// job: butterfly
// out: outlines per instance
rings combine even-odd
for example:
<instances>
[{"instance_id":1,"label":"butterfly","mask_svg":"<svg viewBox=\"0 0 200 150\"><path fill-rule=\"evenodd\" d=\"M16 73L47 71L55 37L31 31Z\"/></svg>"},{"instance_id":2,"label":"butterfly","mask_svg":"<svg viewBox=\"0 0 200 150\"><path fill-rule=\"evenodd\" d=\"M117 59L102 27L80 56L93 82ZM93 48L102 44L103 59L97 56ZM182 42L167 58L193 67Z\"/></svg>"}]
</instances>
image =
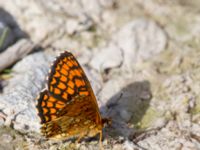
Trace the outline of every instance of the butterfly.
<instances>
[{"instance_id":1,"label":"butterfly","mask_svg":"<svg viewBox=\"0 0 200 150\"><path fill-rule=\"evenodd\" d=\"M103 118L101 117L97 102L93 91L89 81L80 65L73 55L69 52L65 51L66 52L61 53L54 62L49 73L47 81L47 87L41 91L37 99L37 103L36 107L38 111L38 115L41 121L42 126L41 128L41 132L44 136L48 138L59 139L65 139L73 137L77 137L77 143L84 137L92 137L98 134L100 135L99 142L102 148L102 130L105 124L110 124L111 120L107 118Z\"/></svg>"}]
</instances>

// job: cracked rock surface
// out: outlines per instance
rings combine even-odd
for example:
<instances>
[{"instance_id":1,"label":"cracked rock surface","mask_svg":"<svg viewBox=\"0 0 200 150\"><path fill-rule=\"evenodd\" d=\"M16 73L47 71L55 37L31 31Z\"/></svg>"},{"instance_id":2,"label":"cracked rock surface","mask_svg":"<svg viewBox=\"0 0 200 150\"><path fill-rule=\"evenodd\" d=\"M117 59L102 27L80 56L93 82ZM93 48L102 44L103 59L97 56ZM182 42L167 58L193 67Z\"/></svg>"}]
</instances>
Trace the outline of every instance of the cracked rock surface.
<instances>
[{"instance_id":1,"label":"cracked rock surface","mask_svg":"<svg viewBox=\"0 0 200 150\"><path fill-rule=\"evenodd\" d=\"M103 148L109 150L165 150L169 149L200 150L200 98L199 94L200 88L200 35L199 16L200 4L197 0L190 1L184 0L165 1L161 0L90 0L51 0L47 1L41 0L13 0L11 1L0 1L0 16L4 16L0 21L0 50L5 53L9 47L20 49L16 42L23 37L35 44L33 51L2 71L0 75L0 149L16 150L14 149L55 150L80 149L99 150L98 136L84 140L80 143L74 143L74 140L57 141L46 139L41 136L39 118L35 107L39 93L46 85L46 78L51 64L57 55L66 50L70 51L77 59L83 68L94 90L102 117L108 117L112 119L112 125L104 128Z\"/></svg>"}]
</instances>

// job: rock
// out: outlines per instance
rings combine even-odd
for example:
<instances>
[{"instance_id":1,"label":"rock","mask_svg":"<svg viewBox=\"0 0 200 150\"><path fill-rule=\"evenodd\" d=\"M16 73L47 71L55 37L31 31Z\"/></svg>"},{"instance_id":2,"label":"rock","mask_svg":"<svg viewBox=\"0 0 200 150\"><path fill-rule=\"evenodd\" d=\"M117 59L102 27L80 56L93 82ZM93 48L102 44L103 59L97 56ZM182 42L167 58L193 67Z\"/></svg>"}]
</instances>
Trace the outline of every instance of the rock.
<instances>
[{"instance_id":1,"label":"rock","mask_svg":"<svg viewBox=\"0 0 200 150\"><path fill-rule=\"evenodd\" d=\"M44 80L49 68L50 57L48 57L43 53L39 52L28 56L16 64L13 69L13 78L10 79L8 84L9 85L4 88L4 94L0 96L0 108L2 111L7 117L5 123L5 124L10 125L13 123L15 129L26 131L39 131L39 119L36 114L37 114L35 106L36 102L35 100L40 91L44 85Z\"/></svg>"},{"instance_id":2,"label":"rock","mask_svg":"<svg viewBox=\"0 0 200 150\"><path fill-rule=\"evenodd\" d=\"M136 149L140 150L140 148L132 143L131 141L126 140L123 144L123 149L126 150L132 150Z\"/></svg>"},{"instance_id":3,"label":"rock","mask_svg":"<svg viewBox=\"0 0 200 150\"><path fill-rule=\"evenodd\" d=\"M109 99L111 101L113 100L111 99L116 100L112 103L116 103L116 101L119 97L120 98L121 93L117 94L119 91L120 93L120 89L124 87L122 86L125 86L125 80L124 82L123 78L113 77L113 79L111 79L104 84L102 89L100 93L99 92L99 97L102 104L103 105L105 106L107 102L108 104Z\"/></svg>"},{"instance_id":4,"label":"rock","mask_svg":"<svg viewBox=\"0 0 200 150\"><path fill-rule=\"evenodd\" d=\"M36 114L35 103L35 99L45 84L44 78L47 74L52 57L46 53L52 50L61 51L66 49L70 49L79 61L86 73L91 83L97 97L101 112L102 117L110 117L112 120L112 125L103 129L104 140L103 147L110 150L129 149L146 149L150 150L173 149L200 149L200 98L199 93L200 89L199 36L200 31L199 24L199 8L197 0L193 2L184 0L180 1L159 1L151 0L147 1L137 0L95 0L91 2L88 0L79 0L63 1L51 0L47 1L43 0L33 0L29 1L23 0L14 0L10 1L0 1L1 8L8 11L6 17L0 10L0 21L5 27L9 27L10 33L14 33L13 38L18 39L18 30L13 26L15 21L10 23L5 20L16 20L19 24L21 29L25 30L29 36L29 40L37 44L43 48L45 53L35 53L28 56L13 66L13 72L8 75L13 77L6 80L7 84L2 83L3 87L5 87L0 95L0 127L4 125L8 125L20 131L25 131L29 134L20 133L21 137L17 136L18 131L10 137L9 135L10 131L4 129L0 130L0 149L32 149L36 150L47 149L99 149L98 137L90 139L84 139L80 144L74 144L71 140L55 142L51 140L45 140L39 135L28 131L34 131L38 132L39 124L39 119ZM5 74L0 74L0 86L3 78Z\"/></svg>"},{"instance_id":5,"label":"rock","mask_svg":"<svg viewBox=\"0 0 200 150\"><path fill-rule=\"evenodd\" d=\"M84 12L88 15L94 20L99 22L100 20L100 15L102 11L101 6L98 0L93 0L92 2L89 0L82 0L82 4Z\"/></svg>"},{"instance_id":6,"label":"rock","mask_svg":"<svg viewBox=\"0 0 200 150\"><path fill-rule=\"evenodd\" d=\"M1 118L1 116L0 116L0 126L3 126L4 125L4 118ZM1 115L1 114L0 114Z\"/></svg>"},{"instance_id":7,"label":"rock","mask_svg":"<svg viewBox=\"0 0 200 150\"><path fill-rule=\"evenodd\" d=\"M102 50L97 50L92 59L90 63L91 67L92 67L98 71L100 72L105 71L105 70L114 68L118 67L122 64L123 58L121 50L116 46L114 45L108 45L110 46L100 49Z\"/></svg>"},{"instance_id":8,"label":"rock","mask_svg":"<svg viewBox=\"0 0 200 150\"><path fill-rule=\"evenodd\" d=\"M158 54L164 50L167 43L167 38L163 30L154 22L148 20L142 19L137 19L124 25L113 37L114 42L116 43L123 52L124 54L124 65L128 67L127 69L133 68L134 64L134 63L146 60Z\"/></svg>"},{"instance_id":9,"label":"rock","mask_svg":"<svg viewBox=\"0 0 200 150\"><path fill-rule=\"evenodd\" d=\"M13 137L11 135L7 134L3 134L2 136L1 134L1 139L2 137L1 142L3 139L3 142L8 143L10 143L13 139Z\"/></svg>"},{"instance_id":10,"label":"rock","mask_svg":"<svg viewBox=\"0 0 200 150\"><path fill-rule=\"evenodd\" d=\"M116 1L117 0L99 0L101 5L104 7L109 8L113 7L115 5Z\"/></svg>"},{"instance_id":11,"label":"rock","mask_svg":"<svg viewBox=\"0 0 200 150\"><path fill-rule=\"evenodd\" d=\"M29 39L21 39L19 40L15 43L15 44L11 46L5 51L0 54L0 72L7 68L11 66L19 60L26 56L27 55L34 50L35 46Z\"/></svg>"},{"instance_id":12,"label":"rock","mask_svg":"<svg viewBox=\"0 0 200 150\"><path fill-rule=\"evenodd\" d=\"M22 135L23 134L19 134L19 132L16 132L16 130L6 127L2 127L4 126L0 127L0 148L1 150L5 149L7 150L20 149L24 149L25 145L27 145L27 144Z\"/></svg>"},{"instance_id":13,"label":"rock","mask_svg":"<svg viewBox=\"0 0 200 150\"><path fill-rule=\"evenodd\" d=\"M101 78L100 74L93 70L89 70L89 68L84 66L82 66L88 79L89 80L93 90L96 96L96 94L101 90L102 86L102 82L103 82Z\"/></svg>"},{"instance_id":14,"label":"rock","mask_svg":"<svg viewBox=\"0 0 200 150\"><path fill-rule=\"evenodd\" d=\"M148 137L147 137L141 141L138 142L138 145L144 148L151 150L170 149L168 148L172 149L176 148L177 149L181 148L186 149L198 149L198 145L189 140L187 140L187 135L179 130L175 122L170 122L166 127L162 128L159 133L158 130L155 135L155 133L153 134L147 132L146 134L148 134Z\"/></svg>"},{"instance_id":15,"label":"rock","mask_svg":"<svg viewBox=\"0 0 200 150\"><path fill-rule=\"evenodd\" d=\"M66 30L69 35L72 35L77 33L81 33L81 31L83 31L87 30L93 26L94 24L91 19L87 18L83 19L85 20L70 19L69 18L66 22Z\"/></svg>"},{"instance_id":16,"label":"rock","mask_svg":"<svg viewBox=\"0 0 200 150\"><path fill-rule=\"evenodd\" d=\"M66 27L68 34L72 34L76 32L74 31L76 31L78 27L78 23L77 20L73 19L69 19L66 24Z\"/></svg>"}]
</instances>

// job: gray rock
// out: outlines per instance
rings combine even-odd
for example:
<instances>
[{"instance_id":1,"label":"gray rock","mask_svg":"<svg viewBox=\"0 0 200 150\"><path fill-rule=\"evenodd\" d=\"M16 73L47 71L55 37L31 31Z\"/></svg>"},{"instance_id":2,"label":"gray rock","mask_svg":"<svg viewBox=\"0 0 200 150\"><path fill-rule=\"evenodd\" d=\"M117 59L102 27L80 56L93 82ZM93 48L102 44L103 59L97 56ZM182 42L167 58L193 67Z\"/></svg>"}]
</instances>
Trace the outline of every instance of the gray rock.
<instances>
[{"instance_id":1,"label":"gray rock","mask_svg":"<svg viewBox=\"0 0 200 150\"><path fill-rule=\"evenodd\" d=\"M118 67L122 64L123 58L121 50L117 46L113 45L109 45L108 47L105 47L100 50L97 50L95 54L94 52L94 57L92 59L90 63L91 67L92 67L100 72L107 70L105 69L110 69Z\"/></svg>"},{"instance_id":2,"label":"gray rock","mask_svg":"<svg viewBox=\"0 0 200 150\"><path fill-rule=\"evenodd\" d=\"M8 134L5 134L1 135L1 137L3 139L0 139L4 141L2 142L9 143L13 140L13 137L10 135Z\"/></svg>"},{"instance_id":3,"label":"gray rock","mask_svg":"<svg viewBox=\"0 0 200 150\"><path fill-rule=\"evenodd\" d=\"M142 150L142 149L134 144L133 143L133 142L126 140L123 144L123 150L132 150L137 149L138 150Z\"/></svg>"},{"instance_id":4,"label":"gray rock","mask_svg":"<svg viewBox=\"0 0 200 150\"><path fill-rule=\"evenodd\" d=\"M102 11L101 6L99 0L92 0L94 1L86 0L81 0L82 2L81 1L83 8L84 12L94 20L96 21L100 21L100 15Z\"/></svg>"},{"instance_id":5,"label":"gray rock","mask_svg":"<svg viewBox=\"0 0 200 150\"><path fill-rule=\"evenodd\" d=\"M9 80L8 86L6 86L4 90L4 94L0 96L0 108L3 113L7 116L6 119L5 124L7 125L11 125L13 124L15 129L26 131L39 131L39 119L36 114L37 114L35 106L36 102L35 100L41 89L43 88L44 84L45 76L47 75L48 69L46 68L49 68L50 57L48 57L44 54L40 52L28 56L26 57L15 65L13 69L13 76L14 77Z\"/></svg>"},{"instance_id":6,"label":"gray rock","mask_svg":"<svg viewBox=\"0 0 200 150\"><path fill-rule=\"evenodd\" d=\"M131 22L130 22L122 27L117 34L113 36L114 43L116 42L119 47L123 50L124 56L124 65L128 67L127 69L130 69L134 64L134 63L143 61L148 59L158 54L164 50L167 42L167 38L164 32L155 22L143 19L139 19Z\"/></svg>"},{"instance_id":7,"label":"gray rock","mask_svg":"<svg viewBox=\"0 0 200 150\"><path fill-rule=\"evenodd\" d=\"M161 132L155 131L156 133L153 134L149 133L148 137L138 142L138 145L146 149L151 150L170 149L180 149L180 148L184 149L188 149L195 150L199 149L199 147L196 141L192 142L194 141L190 138L190 140L188 140L188 138L187 133L181 132L178 128L175 122L171 121L173 122L169 122L165 128L161 128L163 129L159 131ZM148 134L147 132L146 134Z\"/></svg>"},{"instance_id":8,"label":"gray rock","mask_svg":"<svg viewBox=\"0 0 200 150\"><path fill-rule=\"evenodd\" d=\"M199 78L200 69L199 64L199 13L198 2L180 1L157 1L153 0L145 1L138 0L134 1L130 0L125 1L121 0L95 0L91 2L88 0L74 0L68 1L46 0L24 1L21 3L17 0L10 1L0 1L1 7L9 11L20 24L20 25L30 36L30 40L35 41L47 49L52 47L55 49L78 49L77 55L81 64L85 65L84 69L94 89L95 93L98 93L99 105L104 116L110 116L113 122L112 126L104 129L104 140L103 145L105 149L146 149L150 150L173 149L200 149L200 123L199 106L200 102L199 93L200 89ZM0 108L3 112L0 116L7 115L5 124L9 125L13 125L15 129L30 131L38 131L39 121L36 115L34 100L44 85L44 77L47 73L48 67L49 57L44 54L35 54L29 63L23 62L23 60L29 60L33 55L24 59L15 66L15 72L12 72L13 78L9 80L9 85L4 89L5 93L0 96ZM28 149L70 149L71 141L65 142L60 141L59 145L51 141L47 142L41 142L39 137L35 138L28 136ZM79 144L74 144L77 149L99 149L97 140L93 140L89 142L87 140ZM0 140L0 149L16 149L14 145L20 145L23 140L13 144L14 139L20 139L15 135L9 144L4 140ZM136 132L144 131L144 133L131 139L134 128ZM99 72L112 68L109 73L102 76ZM0 124L4 123L4 116L0 120ZM145 18L136 19L139 16L144 16ZM111 54L115 55L115 57L107 57ZM0 139L6 138L6 136L0 136ZM169 47L165 50L167 42ZM153 98L151 98L151 89Z\"/></svg>"},{"instance_id":9,"label":"gray rock","mask_svg":"<svg viewBox=\"0 0 200 150\"><path fill-rule=\"evenodd\" d=\"M84 66L82 66L83 69L87 77L91 84L93 90L95 94L99 93L99 92L102 88L102 83L103 85L102 81L103 82L101 77L100 74L93 70L91 70L88 68Z\"/></svg>"},{"instance_id":10,"label":"gray rock","mask_svg":"<svg viewBox=\"0 0 200 150\"><path fill-rule=\"evenodd\" d=\"M114 6L116 2L116 0L99 0L100 3L103 7L110 8Z\"/></svg>"}]
</instances>

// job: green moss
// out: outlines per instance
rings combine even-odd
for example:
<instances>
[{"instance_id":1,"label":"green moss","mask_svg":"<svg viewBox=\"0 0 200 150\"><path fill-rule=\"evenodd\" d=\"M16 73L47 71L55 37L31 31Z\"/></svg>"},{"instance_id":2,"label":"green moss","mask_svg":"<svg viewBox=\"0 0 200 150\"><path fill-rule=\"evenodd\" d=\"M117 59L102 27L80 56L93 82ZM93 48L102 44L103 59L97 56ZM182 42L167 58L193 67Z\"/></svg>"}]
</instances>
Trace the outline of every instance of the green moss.
<instances>
[{"instance_id":1,"label":"green moss","mask_svg":"<svg viewBox=\"0 0 200 150\"><path fill-rule=\"evenodd\" d=\"M130 122L134 124L137 129L141 129L146 128L150 126L152 122L153 121L159 116L157 112L154 108L150 107L149 109L149 102L147 103L148 102L144 103L143 103L139 105L138 106L136 109L136 110L133 114L132 118Z\"/></svg>"},{"instance_id":2,"label":"green moss","mask_svg":"<svg viewBox=\"0 0 200 150\"><path fill-rule=\"evenodd\" d=\"M159 116L157 113L158 112L154 110L156 109L150 108L146 111L146 113L141 120L137 125L137 127L142 129L145 128L149 127L154 120Z\"/></svg>"}]
</instances>

